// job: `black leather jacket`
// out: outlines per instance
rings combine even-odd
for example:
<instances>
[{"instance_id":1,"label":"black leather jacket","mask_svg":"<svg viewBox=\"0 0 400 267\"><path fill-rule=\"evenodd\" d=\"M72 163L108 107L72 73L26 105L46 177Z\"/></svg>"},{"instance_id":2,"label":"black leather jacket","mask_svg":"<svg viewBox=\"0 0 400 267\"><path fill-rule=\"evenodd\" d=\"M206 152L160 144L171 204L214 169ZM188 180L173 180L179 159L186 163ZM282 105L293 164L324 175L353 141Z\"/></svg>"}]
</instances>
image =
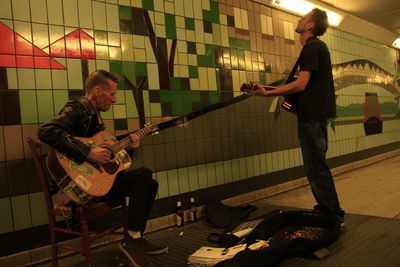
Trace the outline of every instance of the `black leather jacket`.
<instances>
[{"instance_id":1,"label":"black leather jacket","mask_svg":"<svg viewBox=\"0 0 400 267\"><path fill-rule=\"evenodd\" d=\"M48 144L52 147L61 152L78 163L81 163L87 160L87 157L91 148L89 146L74 138L74 136L83 137L90 137L94 135L98 132L104 130L104 125L98 121L100 118L97 112L86 97L82 97L77 100L67 102L67 103L59 113L57 116L41 125L38 130L38 136L41 141Z\"/></svg>"}]
</instances>

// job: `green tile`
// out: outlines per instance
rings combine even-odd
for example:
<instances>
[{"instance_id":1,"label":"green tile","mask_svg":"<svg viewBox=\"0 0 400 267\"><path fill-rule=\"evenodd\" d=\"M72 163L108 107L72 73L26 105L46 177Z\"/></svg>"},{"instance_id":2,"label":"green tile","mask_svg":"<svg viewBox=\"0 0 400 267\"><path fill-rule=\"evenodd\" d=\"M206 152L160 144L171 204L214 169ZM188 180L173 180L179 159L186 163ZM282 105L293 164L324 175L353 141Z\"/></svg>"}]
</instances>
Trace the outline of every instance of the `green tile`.
<instances>
[{"instance_id":1,"label":"green tile","mask_svg":"<svg viewBox=\"0 0 400 267\"><path fill-rule=\"evenodd\" d=\"M215 104L219 102L219 92L214 91L210 91L209 94L209 98L210 104Z\"/></svg>"},{"instance_id":2,"label":"green tile","mask_svg":"<svg viewBox=\"0 0 400 267\"><path fill-rule=\"evenodd\" d=\"M79 89L83 89L82 70L81 60L77 59L67 59L67 67L68 79L68 83L69 89L75 90Z\"/></svg>"},{"instance_id":3,"label":"green tile","mask_svg":"<svg viewBox=\"0 0 400 267\"><path fill-rule=\"evenodd\" d=\"M125 104L125 97L124 90L118 90L116 94L116 99L117 99L115 103L116 104Z\"/></svg>"},{"instance_id":4,"label":"green tile","mask_svg":"<svg viewBox=\"0 0 400 267\"><path fill-rule=\"evenodd\" d=\"M221 29L219 24L213 23L212 24L212 28L213 34L212 32L214 44L217 45L221 46L222 42L221 41Z\"/></svg>"},{"instance_id":5,"label":"green tile","mask_svg":"<svg viewBox=\"0 0 400 267\"><path fill-rule=\"evenodd\" d=\"M178 195L180 192L178 178L178 173L176 169L172 169L174 170L168 170L167 173L168 180L169 196Z\"/></svg>"},{"instance_id":6,"label":"green tile","mask_svg":"<svg viewBox=\"0 0 400 267\"><path fill-rule=\"evenodd\" d=\"M255 175L255 169L254 158L252 157L245 157L246 161L247 173L245 178L247 178L254 177Z\"/></svg>"},{"instance_id":7,"label":"green tile","mask_svg":"<svg viewBox=\"0 0 400 267\"><path fill-rule=\"evenodd\" d=\"M18 68L17 71L18 75L18 79L19 89L35 89L35 80L34 69L30 69Z\"/></svg>"},{"instance_id":8,"label":"green tile","mask_svg":"<svg viewBox=\"0 0 400 267\"><path fill-rule=\"evenodd\" d=\"M178 168L179 186L180 190L180 194L185 193L190 191L189 182L189 177L188 168L180 168L179 170Z\"/></svg>"},{"instance_id":9,"label":"green tile","mask_svg":"<svg viewBox=\"0 0 400 267\"><path fill-rule=\"evenodd\" d=\"M14 0L13 2L12 0L13 18L13 19L23 21L30 21L31 17L30 16L30 9L29 0ZM4 2L4 0L0 1L3 2Z\"/></svg>"},{"instance_id":10,"label":"green tile","mask_svg":"<svg viewBox=\"0 0 400 267\"><path fill-rule=\"evenodd\" d=\"M229 161L224 161L223 163L224 179L224 183L228 183L233 181L232 168L232 163L229 159Z\"/></svg>"},{"instance_id":11,"label":"green tile","mask_svg":"<svg viewBox=\"0 0 400 267\"><path fill-rule=\"evenodd\" d=\"M95 42L97 44L104 45L108 45L108 35L106 31L104 31L94 30Z\"/></svg>"},{"instance_id":12,"label":"green tile","mask_svg":"<svg viewBox=\"0 0 400 267\"><path fill-rule=\"evenodd\" d=\"M119 61L110 61L110 72L111 72L120 76L121 77L123 77L123 62ZM121 79L117 86L118 91L119 90L121 90L125 89L125 85L123 81L123 79Z\"/></svg>"},{"instance_id":13,"label":"green tile","mask_svg":"<svg viewBox=\"0 0 400 267\"><path fill-rule=\"evenodd\" d=\"M211 45L206 44L205 49L206 47L206 66L209 67L215 67L215 47Z\"/></svg>"},{"instance_id":14,"label":"green tile","mask_svg":"<svg viewBox=\"0 0 400 267\"><path fill-rule=\"evenodd\" d=\"M261 154L260 156L259 154L260 166L260 174L265 174L267 173L266 158L266 154Z\"/></svg>"},{"instance_id":15,"label":"green tile","mask_svg":"<svg viewBox=\"0 0 400 267\"><path fill-rule=\"evenodd\" d=\"M139 118L138 113L135 101L134 100L133 92L130 90L126 90L124 91L125 95L126 109L127 114L127 118Z\"/></svg>"},{"instance_id":16,"label":"green tile","mask_svg":"<svg viewBox=\"0 0 400 267\"><path fill-rule=\"evenodd\" d=\"M35 69L35 73L36 89L52 89L52 85L51 72L49 69Z\"/></svg>"},{"instance_id":17,"label":"green tile","mask_svg":"<svg viewBox=\"0 0 400 267\"><path fill-rule=\"evenodd\" d=\"M217 185L217 180L216 175L215 164L213 163L209 163L206 165L207 173L207 181L208 187L211 187Z\"/></svg>"},{"instance_id":18,"label":"green tile","mask_svg":"<svg viewBox=\"0 0 400 267\"><path fill-rule=\"evenodd\" d=\"M207 180L208 182L207 175L207 169L205 164L200 164L202 165L197 165L198 179L199 189L207 188L208 187Z\"/></svg>"},{"instance_id":19,"label":"green tile","mask_svg":"<svg viewBox=\"0 0 400 267\"><path fill-rule=\"evenodd\" d=\"M172 39L177 39L176 28L176 24L175 17L174 15L165 13L165 20L166 34L167 38Z\"/></svg>"},{"instance_id":20,"label":"green tile","mask_svg":"<svg viewBox=\"0 0 400 267\"><path fill-rule=\"evenodd\" d=\"M68 100L68 90L54 90L53 92L54 110L54 114L58 114L58 113L63 107Z\"/></svg>"},{"instance_id":21,"label":"green tile","mask_svg":"<svg viewBox=\"0 0 400 267\"><path fill-rule=\"evenodd\" d=\"M194 20L193 18L189 18L185 17L185 28L189 30L195 30L195 25Z\"/></svg>"},{"instance_id":22,"label":"green tile","mask_svg":"<svg viewBox=\"0 0 400 267\"><path fill-rule=\"evenodd\" d=\"M7 70L7 75L8 89L18 89L17 68L6 68Z\"/></svg>"},{"instance_id":23,"label":"green tile","mask_svg":"<svg viewBox=\"0 0 400 267\"><path fill-rule=\"evenodd\" d=\"M46 0L30 0L30 6L31 10L32 22L45 23L47 23L47 11ZM1 1L4 2L8 2L8 0L6 1Z\"/></svg>"},{"instance_id":24,"label":"green tile","mask_svg":"<svg viewBox=\"0 0 400 267\"><path fill-rule=\"evenodd\" d=\"M198 68L197 66L189 66L189 77L192 78L197 78L199 77Z\"/></svg>"},{"instance_id":25,"label":"green tile","mask_svg":"<svg viewBox=\"0 0 400 267\"><path fill-rule=\"evenodd\" d=\"M64 70L52 70L52 82L53 88L54 90L61 89L68 89L67 72Z\"/></svg>"},{"instance_id":26,"label":"green tile","mask_svg":"<svg viewBox=\"0 0 400 267\"><path fill-rule=\"evenodd\" d=\"M207 61L207 57L204 55L197 55L197 60L199 68L200 67L206 67Z\"/></svg>"},{"instance_id":27,"label":"green tile","mask_svg":"<svg viewBox=\"0 0 400 267\"><path fill-rule=\"evenodd\" d=\"M250 44L250 40L242 40L242 48L246 50L250 50L251 49Z\"/></svg>"},{"instance_id":28,"label":"green tile","mask_svg":"<svg viewBox=\"0 0 400 267\"><path fill-rule=\"evenodd\" d=\"M8 233L13 231L13 216L11 207L10 198L0 198L0 212L3 216L0 216L0 234Z\"/></svg>"},{"instance_id":29,"label":"green tile","mask_svg":"<svg viewBox=\"0 0 400 267\"><path fill-rule=\"evenodd\" d=\"M11 2L11 1L7 0L9 1L2 1L1 7L0 10L0 17L3 18L8 19L12 19Z\"/></svg>"},{"instance_id":30,"label":"green tile","mask_svg":"<svg viewBox=\"0 0 400 267\"><path fill-rule=\"evenodd\" d=\"M79 12L78 14L79 18L79 22L80 28L93 29L93 25L92 8L92 1L88 0L79 0L78 3L78 8Z\"/></svg>"},{"instance_id":31,"label":"green tile","mask_svg":"<svg viewBox=\"0 0 400 267\"><path fill-rule=\"evenodd\" d=\"M266 84L266 76L264 72L259 72L259 80L260 84Z\"/></svg>"},{"instance_id":32,"label":"green tile","mask_svg":"<svg viewBox=\"0 0 400 267\"><path fill-rule=\"evenodd\" d=\"M142 0L142 5L143 9L152 10L154 10L154 1L152 0Z\"/></svg>"},{"instance_id":33,"label":"green tile","mask_svg":"<svg viewBox=\"0 0 400 267\"><path fill-rule=\"evenodd\" d=\"M135 69L136 75L137 77L142 76L147 76L147 63L145 62L136 62L136 66Z\"/></svg>"},{"instance_id":34,"label":"green tile","mask_svg":"<svg viewBox=\"0 0 400 267\"><path fill-rule=\"evenodd\" d=\"M168 185L168 181L167 172L165 171L161 172L157 172L155 176L156 179L159 185L158 192L158 198L162 198L170 196L169 195Z\"/></svg>"},{"instance_id":35,"label":"green tile","mask_svg":"<svg viewBox=\"0 0 400 267\"><path fill-rule=\"evenodd\" d=\"M237 70L238 68L238 60L237 49L232 48L230 49L231 61L231 66L233 70Z\"/></svg>"},{"instance_id":36,"label":"green tile","mask_svg":"<svg viewBox=\"0 0 400 267\"><path fill-rule=\"evenodd\" d=\"M48 120L53 117L54 117L54 108L53 95L51 90L39 90L41 91L37 91L38 111L39 122L43 122Z\"/></svg>"},{"instance_id":37,"label":"green tile","mask_svg":"<svg viewBox=\"0 0 400 267\"><path fill-rule=\"evenodd\" d=\"M246 158L239 158L239 178L240 180L248 178L247 171L247 162Z\"/></svg>"},{"instance_id":38,"label":"green tile","mask_svg":"<svg viewBox=\"0 0 400 267\"><path fill-rule=\"evenodd\" d=\"M222 90L221 89L220 73L220 69L218 68L219 69L215 69L216 80L217 90L218 91Z\"/></svg>"},{"instance_id":39,"label":"green tile","mask_svg":"<svg viewBox=\"0 0 400 267\"><path fill-rule=\"evenodd\" d=\"M30 228L32 226L30 209L28 195L19 195L21 196L11 197L12 215L14 223L14 231Z\"/></svg>"},{"instance_id":40,"label":"green tile","mask_svg":"<svg viewBox=\"0 0 400 267\"><path fill-rule=\"evenodd\" d=\"M34 123L38 123L38 115L36 97L36 92L33 90L20 90L19 93L20 106L21 116L21 123L24 124Z\"/></svg>"},{"instance_id":41,"label":"green tile","mask_svg":"<svg viewBox=\"0 0 400 267\"><path fill-rule=\"evenodd\" d=\"M126 76L133 85L136 85L136 73L135 68L136 70L136 66L135 62L122 62L122 66L123 70L122 71L123 75ZM125 88L125 84L122 84L122 86L126 89L128 88ZM122 83L124 82L122 81L121 81Z\"/></svg>"},{"instance_id":42,"label":"green tile","mask_svg":"<svg viewBox=\"0 0 400 267\"><path fill-rule=\"evenodd\" d=\"M120 5L119 8L119 19L130 20L132 19L132 11L131 7L127 6L124 6Z\"/></svg>"},{"instance_id":43,"label":"green tile","mask_svg":"<svg viewBox=\"0 0 400 267\"><path fill-rule=\"evenodd\" d=\"M199 189L198 178L197 166L191 166L187 168L188 172L189 186L189 191L195 191Z\"/></svg>"},{"instance_id":44,"label":"green tile","mask_svg":"<svg viewBox=\"0 0 400 267\"><path fill-rule=\"evenodd\" d=\"M239 49L237 50L238 66L239 70L246 70L245 65L245 55L244 50Z\"/></svg>"},{"instance_id":45,"label":"green tile","mask_svg":"<svg viewBox=\"0 0 400 267\"><path fill-rule=\"evenodd\" d=\"M180 78L178 77L170 77L169 82L170 80L170 88L173 90L178 90L182 89L180 87Z\"/></svg>"},{"instance_id":46,"label":"green tile","mask_svg":"<svg viewBox=\"0 0 400 267\"><path fill-rule=\"evenodd\" d=\"M101 113L101 117L104 119L114 119L113 110L113 108L110 108L108 111L104 112Z\"/></svg>"},{"instance_id":47,"label":"green tile","mask_svg":"<svg viewBox=\"0 0 400 267\"><path fill-rule=\"evenodd\" d=\"M240 174L239 159L232 159L231 163L232 175L232 181L235 181L240 180Z\"/></svg>"},{"instance_id":48,"label":"green tile","mask_svg":"<svg viewBox=\"0 0 400 267\"><path fill-rule=\"evenodd\" d=\"M152 103L148 104L150 105L150 113L151 117L160 117L162 116L162 112L161 103Z\"/></svg>"},{"instance_id":49,"label":"green tile","mask_svg":"<svg viewBox=\"0 0 400 267\"><path fill-rule=\"evenodd\" d=\"M45 203L44 196L42 192L36 192L38 193L29 194L30 207L32 215L32 222L33 226L37 226L46 224L48 223L48 219L46 209Z\"/></svg>"},{"instance_id":50,"label":"green tile","mask_svg":"<svg viewBox=\"0 0 400 267\"><path fill-rule=\"evenodd\" d=\"M217 185L220 185L225 183L225 181L224 176L225 178L224 171L224 163L220 161L219 162L215 162L215 166L216 182Z\"/></svg>"}]
</instances>

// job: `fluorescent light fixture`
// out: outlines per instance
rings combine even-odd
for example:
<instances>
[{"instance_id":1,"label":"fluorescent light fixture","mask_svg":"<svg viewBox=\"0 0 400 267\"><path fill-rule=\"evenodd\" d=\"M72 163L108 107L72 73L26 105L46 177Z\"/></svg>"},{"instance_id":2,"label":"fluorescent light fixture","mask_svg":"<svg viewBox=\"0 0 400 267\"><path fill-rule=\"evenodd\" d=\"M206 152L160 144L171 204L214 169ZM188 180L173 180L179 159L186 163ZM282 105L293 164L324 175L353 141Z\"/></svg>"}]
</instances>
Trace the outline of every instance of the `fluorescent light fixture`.
<instances>
[{"instance_id":1,"label":"fluorescent light fixture","mask_svg":"<svg viewBox=\"0 0 400 267\"><path fill-rule=\"evenodd\" d=\"M393 43L392 45L395 47L400 49L400 38L397 38Z\"/></svg>"},{"instance_id":2,"label":"fluorescent light fixture","mask_svg":"<svg viewBox=\"0 0 400 267\"><path fill-rule=\"evenodd\" d=\"M329 24L336 26L338 26L341 22L343 18L343 16L335 12L329 10L325 8L309 2L302 0L272 0L272 4L291 11L299 14L304 15L308 13L314 9L314 8L318 8L327 12L328 20Z\"/></svg>"}]
</instances>

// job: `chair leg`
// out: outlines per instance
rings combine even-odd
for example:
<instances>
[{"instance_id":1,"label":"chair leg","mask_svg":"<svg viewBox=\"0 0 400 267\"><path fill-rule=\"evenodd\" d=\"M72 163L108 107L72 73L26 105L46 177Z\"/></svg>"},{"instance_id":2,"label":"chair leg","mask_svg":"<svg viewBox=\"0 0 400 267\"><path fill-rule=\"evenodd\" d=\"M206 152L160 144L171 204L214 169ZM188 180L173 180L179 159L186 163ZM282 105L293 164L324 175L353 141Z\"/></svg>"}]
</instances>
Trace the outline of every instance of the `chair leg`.
<instances>
[{"instance_id":1,"label":"chair leg","mask_svg":"<svg viewBox=\"0 0 400 267\"><path fill-rule=\"evenodd\" d=\"M58 265L58 249L56 237L56 233L54 230L55 225L54 218L50 218L49 221L50 236L51 248L52 263L52 267L57 267Z\"/></svg>"},{"instance_id":2,"label":"chair leg","mask_svg":"<svg viewBox=\"0 0 400 267\"><path fill-rule=\"evenodd\" d=\"M127 206L125 200L125 198L122 204L123 216L123 226L124 238L127 238L128 234L128 211Z\"/></svg>"},{"instance_id":3,"label":"chair leg","mask_svg":"<svg viewBox=\"0 0 400 267\"><path fill-rule=\"evenodd\" d=\"M83 207L80 207L79 210L81 217L81 225L82 243L82 247L84 251L84 255L85 254L88 266L91 266L93 262L93 259L91 251L89 235L88 222L88 217L86 212Z\"/></svg>"}]
</instances>

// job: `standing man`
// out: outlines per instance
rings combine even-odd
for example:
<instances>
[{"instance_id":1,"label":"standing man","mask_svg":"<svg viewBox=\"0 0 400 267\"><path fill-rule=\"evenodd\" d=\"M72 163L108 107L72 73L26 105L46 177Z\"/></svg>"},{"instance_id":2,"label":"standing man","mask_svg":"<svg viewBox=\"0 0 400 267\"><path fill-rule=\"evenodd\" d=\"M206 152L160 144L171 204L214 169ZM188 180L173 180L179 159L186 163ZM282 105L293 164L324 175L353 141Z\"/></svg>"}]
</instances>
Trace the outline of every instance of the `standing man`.
<instances>
[{"instance_id":1,"label":"standing man","mask_svg":"<svg viewBox=\"0 0 400 267\"><path fill-rule=\"evenodd\" d=\"M104 124L99 112L107 111L116 100L117 84L120 78L118 76L104 70L99 70L90 74L85 83L85 95L74 101L69 101L62 109L57 116L40 126L38 132L39 139L78 163L89 162L101 164L109 162L111 154L109 150L100 147L92 148L73 137L91 137L100 131L104 130ZM120 247L130 260L134 266L154 266L147 254L159 254L167 251L168 247L156 245L142 238L151 209L158 190L158 183L152 178L152 171L144 167L134 170L126 170L118 173L111 189L100 201L105 201L124 196L129 196L128 222L129 236L120 243ZM133 142L128 149L137 148L140 144L140 138L135 134L129 134Z\"/></svg>"},{"instance_id":2,"label":"standing man","mask_svg":"<svg viewBox=\"0 0 400 267\"><path fill-rule=\"evenodd\" d=\"M266 96L289 95L296 93L301 93L297 103L298 129L298 134L302 152L305 171L314 196L317 203L313 210L317 213L335 215L339 217L341 221L341 225L344 226L344 212L340 206L332 176L329 168L326 163L327 139L327 119L335 117L336 113L335 95L330 55L329 51L325 43L316 37L324 34L329 25L326 12L318 9L314 9L299 20L296 30L300 35L300 40L303 47L297 62L294 67L293 74L297 71L299 65L299 73L297 79L273 90L266 90L262 85L257 85L254 94Z\"/></svg>"}]
</instances>

